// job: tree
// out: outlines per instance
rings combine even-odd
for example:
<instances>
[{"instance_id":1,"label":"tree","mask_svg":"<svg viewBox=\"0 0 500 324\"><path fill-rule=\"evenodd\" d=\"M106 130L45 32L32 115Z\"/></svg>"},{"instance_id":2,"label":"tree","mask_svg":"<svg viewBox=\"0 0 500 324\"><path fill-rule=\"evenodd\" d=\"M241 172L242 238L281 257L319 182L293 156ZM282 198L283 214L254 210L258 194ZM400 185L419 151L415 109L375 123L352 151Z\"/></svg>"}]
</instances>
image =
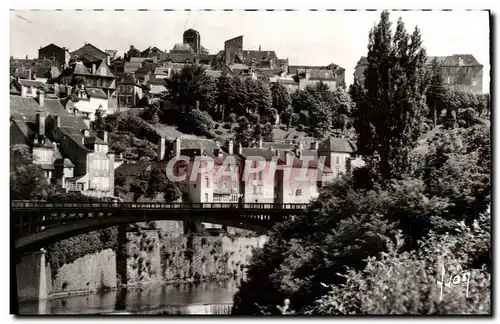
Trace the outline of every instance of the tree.
<instances>
[{"instance_id":1,"label":"tree","mask_svg":"<svg viewBox=\"0 0 500 324\"><path fill-rule=\"evenodd\" d=\"M130 192L134 193L134 197L133 198L134 202L135 202L142 196L147 194L150 175L149 171L145 170L144 170L134 176L134 180L130 183Z\"/></svg>"},{"instance_id":2,"label":"tree","mask_svg":"<svg viewBox=\"0 0 500 324\"><path fill-rule=\"evenodd\" d=\"M196 109L192 109L187 115L182 128L185 131L197 135L207 135L213 127L213 121L211 117L207 112Z\"/></svg>"},{"instance_id":3,"label":"tree","mask_svg":"<svg viewBox=\"0 0 500 324\"><path fill-rule=\"evenodd\" d=\"M356 109L354 125L357 135L357 143L358 151L382 179L389 179L394 176L399 178L407 171L410 152L416 145L421 132L422 123L426 114L424 78L426 55L418 28L410 35L406 33L403 21L399 18L395 33L392 35L388 11L384 11L381 15L381 20L370 32L368 50L368 67L365 73L365 86L366 92L365 99L360 102L356 102Z\"/></svg>"},{"instance_id":4,"label":"tree","mask_svg":"<svg viewBox=\"0 0 500 324\"><path fill-rule=\"evenodd\" d=\"M41 166L30 163L22 164L17 166L14 171L10 173L10 196L12 200L33 200L44 199L58 191L54 186L49 185L48 181Z\"/></svg>"},{"instance_id":5,"label":"tree","mask_svg":"<svg viewBox=\"0 0 500 324\"><path fill-rule=\"evenodd\" d=\"M164 198L166 203L174 202L181 198L181 192L176 184L170 181L165 182L164 194Z\"/></svg>"},{"instance_id":6,"label":"tree","mask_svg":"<svg viewBox=\"0 0 500 324\"><path fill-rule=\"evenodd\" d=\"M436 58L435 57L432 63L430 85L426 93L427 104L431 113L430 113L432 118L434 127L436 127L437 123L437 117L438 113L442 111L445 107L446 91L442 78L441 67Z\"/></svg>"},{"instance_id":7,"label":"tree","mask_svg":"<svg viewBox=\"0 0 500 324\"><path fill-rule=\"evenodd\" d=\"M266 123L262 129L262 137L264 141L269 142L273 142L274 138L274 133L273 131L274 129L271 123L269 122L267 123Z\"/></svg>"},{"instance_id":8,"label":"tree","mask_svg":"<svg viewBox=\"0 0 500 324\"><path fill-rule=\"evenodd\" d=\"M491 275L484 264L474 264L475 255L490 250L490 215L484 215L481 222L476 222L472 228L457 226L455 235L446 234L442 236L431 233L420 245L419 250L400 253L404 240L400 234L396 238L396 244L389 242L389 251L376 257L369 258L365 269L348 271L345 285L332 286L330 292L321 298L304 313L311 315L348 315L427 314L431 315L448 314L491 314ZM444 276L444 285L453 274L461 274L459 283L443 287L436 283ZM469 273L468 279L461 273Z\"/></svg>"},{"instance_id":9,"label":"tree","mask_svg":"<svg viewBox=\"0 0 500 324\"><path fill-rule=\"evenodd\" d=\"M225 107L230 107L230 101L231 97L235 91L233 87L232 78L226 74L221 74L221 76L217 79L216 83L217 89L216 104ZM226 110L224 107L224 114L228 114L232 113L230 109ZM225 116L221 115L221 119L223 121Z\"/></svg>"},{"instance_id":10,"label":"tree","mask_svg":"<svg viewBox=\"0 0 500 324\"><path fill-rule=\"evenodd\" d=\"M191 64L184 66L180 72L174 72L171 78L166 79L167 87L169 90L168 98L173 102L183 107L192 107L196 106L196 102L200 102L200 110L209 111L214 107L216 99L216 84L214 80L205 73L205 69L201 65Z\"/></svg>"},{"instance_id":11,"label":"tree","mask_svg":"<svg viewBox=\"0 0 500 324\"><path fill-rule=\"evenodd\" d=\"M294 117L293 119L294 114L294 110L292 106L290 105L281 113L280 118L281 116L281 123L286 125L288 130L291 126L293 122L294 124Z\"/></svg>"},{"instance_id":12,"label":"tree","mask_svg":"<svg viewBox=\"0 0 500 324\"><path fill-rule=\"evenodd\" d=\"M252 135L250 126L250 122L248 120L245 116L240 116L237 120L238 125L235 129L235 133L234 140L237 144L238 143L244 147L248 147Z\"/></svg>"},{"instance_id":13,"label":"tree","mask_svg":"<svg viewBox=\"0 0 500 324\"><path fill-rule=\"evenodd\" d=\"M104 116L104 112L101 105L99 107L95 112L95 116L94 127L95 131L100 132L105 130L106 126L105 118Z\"/></svg>"},{"instance_id":14,"label":"tree","mask_svg":"<svg viewBox=\"0 0 500 324\"><path fill-rule=\"evenodd\" d=\"M332 111L330 106L324 101L319 100L315 100L310 107L309 112L309 122L310 120L309 128L310 132L314 134L314 136L322 137L326 135L331 129L332 123Z\"/></svg>"},{"instance_id":15,"label":"tree","mask_svg":"<svg viewBox=\"0 0 500 324\"><path fill-rule=\"evenodd\" d=\"M146 121L153 125L158 123L159 121L159 114L158 116L160 109L158 101L157 103L156 103L145 108L143 110L140 115L141 118Z\"/></svg>"},{"instance_id":16,"label":"tree","mask_svg":"<svg viewBox=\"0 0 500 324\"><path fill-rule=\"evenodd\" d=\"M167 181L167 178L164 170L163 170L158 167L154 167L149 173L148 176L149 177L146 191L146 195L149 197L153 197L155 194L159 193L163 193L165 190L166 185Z\"/></svg>"},{"instance_id":17,"label":"tree","mask_svg":"<svg viewBox=\"0 0 500 324\"><path fill-rule=\"evenodd\" d=\"M272 97L272 106L276 109L277 109L278 114L280 114L284 112L288 107L291 103L291 99L290 95L285 87L280 83L278 82L274 82L271 87Z\"/></svg>"}]
</instances>

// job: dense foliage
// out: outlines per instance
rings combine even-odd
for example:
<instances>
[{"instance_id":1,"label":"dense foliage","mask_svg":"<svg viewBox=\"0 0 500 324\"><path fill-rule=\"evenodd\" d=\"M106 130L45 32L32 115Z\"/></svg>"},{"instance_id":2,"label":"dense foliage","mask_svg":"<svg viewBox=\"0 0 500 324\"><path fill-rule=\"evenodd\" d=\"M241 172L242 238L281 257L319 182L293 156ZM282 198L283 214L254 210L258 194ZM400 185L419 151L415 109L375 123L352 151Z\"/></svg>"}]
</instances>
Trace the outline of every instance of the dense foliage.
<instances>
[{"instance_id":1,"label":"dense foliage","mask_svg":"<svg viewBox=\"0 0 500 324\"><path fill-rule=\"evenodd\" d=\"M367 74L367 88L355 83L350 92L356 102L355 123L361 152L369 163L355 172L352 177L345 177L323 188L310 209L311 213L276 225L264 247L255 251L247 271L247 277L234 297L233 314L282 314L284 300L296 314L432 314L491 313L489 300L491 261L490 231L491 157L490 129L488 122L480 122L449 129L438 125L429 135L421 128L426 118L425 92L430 79L422 67L425 57L417 29L411 36L406 34L401 20L392 39L387 12L383 12L380 24L370 33L369 61L371 66ZM437 282L441 264L450 272L461 268L471 272L469 297L465 296L464 286L447 288L441 301ZM294 97L294 108L299 109L316 100L328 101L304 93ZM377 87L368 83L378 81ZM389 84L380 86L385 79Z\"/></svg>"},{"instance_id":2,"label":"dense foliage","mask_svg":"<svg viewBox=\"0 0 500 324\"><path fill-rule=\"evenodd\" d=\"M182 107L185 107L189 109L196 107L196 103L199 102L199 108L206 111L212 110L215 104L217 95L216 90L216 84L214 80L206 74L203 66L196 64L185 65L180 71L174 72L171 78L167 79L167 86L169 90L168 99Z\"/></svg>"},{"instance_id":3,"label":"dense foliage","mask_svg":"<svg viewBox=\"0 0 500 324\"><path fill-rule=\"evenodd\" d=\"M425 103L425 95L427 78L425 69L426 53L417 27L411 35L406 32L403 21L399 19L393 36L388 11L383 11L380 22L370 31L367 57L368 65L365 75L364 94L357 96L354 126L356 130L358 151L375 169L382 178L389 179L398 174L405 174L408 167L410 151L416 146L418 139L422 132L422 123L427 113L427 107Z\"/></svg>"},{"instance_id":4,"label":"dense foliage","mask_svg":"<svg viewBox=\"0 0 500 324\"><path fill-rule=\"evenodd\" d=\"M298 90L291 95L292 105L295 113L304 116L301 118L294 118L291 110L284 110L283 116L287 123L298 122L308 126L308 131L310 135L322 137L334 130L340 131L341 136L349 128L353 105L350 96L342 89L336 89L333 91L325 84L320 82L312 86L308 86L303 90Z\"/></svg>"}]
</instances>

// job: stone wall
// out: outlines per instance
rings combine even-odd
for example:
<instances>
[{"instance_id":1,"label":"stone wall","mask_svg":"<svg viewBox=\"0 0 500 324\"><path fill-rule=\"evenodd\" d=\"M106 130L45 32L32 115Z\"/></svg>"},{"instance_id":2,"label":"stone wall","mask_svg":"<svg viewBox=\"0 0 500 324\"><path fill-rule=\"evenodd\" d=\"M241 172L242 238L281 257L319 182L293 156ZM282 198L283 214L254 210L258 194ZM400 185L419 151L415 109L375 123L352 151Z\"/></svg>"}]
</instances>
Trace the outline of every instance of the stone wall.
<instances>
[{"instance_id":1,"label":"stone wall","mask_svg":"<svg viewBox=\"0 0 500 324\"><path fill-rule=\"evenodd\" d=\"M52 283L52 289L48 291L52 294L59 294L95 291L103 289L112 289L117 287L116 262L116 255L114 250L107 249L98 253L90 254L80 258L69 264L65 264L59 268L55 277Z\"/></svg>"},{"instance_id":2,"label":"stone wall","mask_svg":"<svg viewBox=\"0 0 500 324\"><path fill-rule=\"evenodd\" d=\"M149 231L133 232L127 233L127 285L143 285L159 283L212 279L222 279L232 277L240 278L244 276L245 267L254 247L261 246L265 243L265 237L241 238L235 238L204 236L168 236L161 230L151 230Z\"/></svg>"},{"instance_id":3,"label":"stone wall","mask_svg":"<svg viewBox=\"0 0 500 324\"><path fill-rule=\"evenodd\" d=\"M231 278L245 278L245 266L248 262L254 247L262 247L266 240L266 237L232 237L179 235L175 236L160 229L125 232L123 255L123 271L117 271L117 254L111 248L79 258L73 262L62 266L56 270L54 278L51 278L50 264L45 260L45 252L40 252L25 255L17 265L18 291L20 301L46 298L52 296L87 293L93 291L112 289L117 288L118 278L117 272L122 276L126 276L125 285L130 286L160 284L172 282L186 282L211 279L220 280Z\"/></svg>"}]
</instances>

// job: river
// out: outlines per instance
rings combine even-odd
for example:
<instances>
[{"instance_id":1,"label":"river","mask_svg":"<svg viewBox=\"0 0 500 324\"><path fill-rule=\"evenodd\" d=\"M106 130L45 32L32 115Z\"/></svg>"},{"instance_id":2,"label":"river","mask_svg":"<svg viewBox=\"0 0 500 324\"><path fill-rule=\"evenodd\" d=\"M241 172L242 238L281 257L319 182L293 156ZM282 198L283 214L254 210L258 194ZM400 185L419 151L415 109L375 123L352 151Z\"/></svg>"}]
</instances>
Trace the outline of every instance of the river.
<instances>
[{"instance_id":1,"label":"river","mask_svg":"<svg viewBox=\"0 0 500 324\"><path fill-rule=\"evenodd\" d=\"M48 299L44 301L20 303L19 308L19 314L24 315L47 314L47 315L80 314L165 314L165 311L169 314L221 314L229 312L239 281L231 280L223 282L205 282L148 286L114 290L102 293L93 293L82 295Z\"/></svg>"}]
</instances>

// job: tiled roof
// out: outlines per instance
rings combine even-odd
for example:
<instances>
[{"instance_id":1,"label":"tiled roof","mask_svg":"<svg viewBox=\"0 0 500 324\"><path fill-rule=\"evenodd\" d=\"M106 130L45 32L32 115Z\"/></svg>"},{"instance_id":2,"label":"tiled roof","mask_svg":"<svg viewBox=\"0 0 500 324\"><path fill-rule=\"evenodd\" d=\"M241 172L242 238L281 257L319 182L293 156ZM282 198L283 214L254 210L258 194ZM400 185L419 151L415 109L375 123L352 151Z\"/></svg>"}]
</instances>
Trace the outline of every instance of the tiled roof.
<instances>
[{"instance_id":1,"label":"tiled roof","mask_svg":"<svg viewBox=\"0 0 500 324\"><path fill-rule=\"evenodd\" d=\"M15 120L19 120L27 122L36 120L36 115L37 111L41 109L37 102L32 98L28 98L17 96L10 95L10 110L11 114Z\"/></svg>"},{"instance_id":2,"label":"tiled roof","mask_svg":"<svg viewBox=\"0 0 500 324\"><path fill-rule=\"evenodd\" d=\"M20 79L19 82L22 86L34 87L38 89L43 89L44 85L44 83L39 81L32 80L28 80Z\"/></svg>"},{"instance_id":3,"label":"tiled roof","mask_svg":"<svg viewBox=\"0 0 500 324\"><path fill-rule=\"evenodd\" d=\"M155 67L154 74L157 75L161 75L168 76L168 68L158 67L156 69Z\"/></svg>"},{"instance_id":4,"label":"tiled roof","mask_svg":"<svg viewBox=\"0 0 500 324\"><path fill-rule=\"evenodd\" d=\"M81 142L84 137L84 135L79 131L74 128L70 127L61 127L60 129L62 133L72 140L75 144L77 144L79 148L87 152L93 151L89 149Z\"/></svg>"},{"instance_id":5,"label":"tiled roof","mask_svg":"<svg viewBox=\"0 0 500 324\"><path fill-rule=\"evenodd\" d=\"M331 137L321 142L318 146L318 151L325 152L333 152L352 153L356 151L356 144L348 139L342 138L335 138Z\"/></svg>"},{"instance_id":6,"label":"tiled roof","mask_svg":"<svg viewBox=\"0 0 500 324\"><path fill-rule=\"evenodd\" d=\"M101 88L86 87L86 89L87 93L90 98L106 99L108 98L107 96Z\"/></svg>"},{"instance_id":7,"label":"tiled roof","mask_svg":"<svg viewBox=\"0 0 500 324\"><path fill-rule=\"evenodd\" d=\"M207 70L206 69L205 74L214 78L219 78L221 76L222 72L223 71L211 70Z\"/></svg>"},{"instance_id":8,"label":"tiled roof","mask_svg":"<svg viewBox=\"0 0 500 324\"><path fill-rule=\"evenodd\" d=\"M317 169L319 164L319 156L317 151L311 150L301 150L301 156L307 156L313 157L312 159L308 158L300 158L292 152L288 153L293 155L293 159L292 166L294 168L302 168L307 165L309 169ZM286 153L282 151L279 155L278 165L286 165ZM322 167L322 171L327 173L331 173L332 171L328 166L324 165Z\"/></svg>"},{"instance_id":9,"label":"tiled roof","mask_svg":"<svg viewBox=\"0 0 500 324\"><path fill-rule=\"evenodd\" d=\"M179 44L175 44L173 49L172 49L170 53L177 51L188 52L192 53L193 51L192 47L188 44L184 44L178 43Z\"/></svg>"},{"instance_id":10,"label":"tiled roof","mask_svg":"<svg viewBox=\"0 0 500 324\"><path fill-rule=\"evenodd\" d=\"M162 78L158 79L151 79L147 82L149 83L147 84L158 85L166 86L166 83L165 79L161 79Z\"/></svg>"},{"instance_id":11,"label":"tiled roof","mask_svg":"<svg viewBox=\"0 0 500 324\"><path fill-rule=\"evenodd\" d=\"M294 144L282 143L264 142L263 141L262 146L264 149L283 150L292 150L296 147L295 146Z\"/></svg>"},{"instance_id":12,"label":"tiled roof","mask_svg":"<svg viewBox=\"0 0 500 324\"><path fill-rule=\"evenodd\" d=\"M90 144L95 144L106 145L107 143L103 141L103 140L96 136L87 136L89 137L85 137L85 145Z\"/></svg>"},{"instance_id":13,"label":"tiled roof","mask_svg":"<svg viewBox=\"0 0 500 324\"><path fill-rule=\"evenodd\" d=\"M74 65L73 72L74 74L87 75L91 75L91 74L82 62L76 62Z\"/></svg>"},{"instance_id":14,"label":"tiled roof","mask_svg":"<svg viewBox=\"0 0 500 324\"><path fill-rule=\"evenodd\" d=\"M175 63L184 63L186 60L192 63L197 56L197 55L193 53L184 52L174 53L170 52L167 58L167 60L170 60Z\"/></svg>"},{"instance_id":15,"label":"tiled roof","mask_svg":"<svg viewBox=\"0 0 500 324\"><path fill-rule=\"evenodd\" d=\"M85 55L94 57L95 58L102 60L107 58L108 54L93 45L89 43L86 44L80 48L72 52L71 53L71 57L74 58L80 56L80 57Z\"/></svg>"},{"instance_id":16,"label":"tiled roof","mask_svg":"<svg viewBox=\"0 0 500 324\"><path fill-rule=\"evenodd\" d=\"M428 56L426 63L428 64L432 64L433 59L436 58L438 62L444 66L448 67L463 66L467 66L471 67L476 66L483 66L477 61L473 55L469 54L454 54L450 56ZM460 64L460 59L462 59L462 64Z\"/></svg>"},{"instance_id":17,"label":"tiled roof","mask_svg":"<svg viewBox=\"0 0 500 324\"><path fill-rule=\"evenodd\" d=\"M244 50L240 53L243 55L240 55L244 61L249 62L253 61L258 62L263 61L261 60L273 59L275 62L278 59L276 55L275 51L266 51L248 50Z\"/></svg>"},{"instance_id":18,"label":"tiled roof","mask_svg":"<svg viewBox=\"0 0 500 324\"><path fill-rule=\"evenodd\" d=\"M310 74L309 79L314 80L336 80L336 77L334 72L333 71L325 70L308 70L306 71Z\"/></svg>"},{"instance_id":19,"label":"tiled roof","mask_svg":"<svg viewBox=\"0 0 500 324\"><path fill-rule=\"evenodd\" d=\"M141 63L139 62L125 62L124 67L124 72L127 73L132 73L139 69L141 67Z\"/></svg>"},{"instance_id":20,"label":"tiled roof","mask_svg":"<svg viewBox=\"0 0 500 324\"><path fill-rule=\"evenodd\" d=\"M242 152L241 156L245 159L252 160L252 157L262 157L267 161L271 161L275 155L275 152L269 149L259 148L242 148Z\"/></svg>"}]
</instances>

